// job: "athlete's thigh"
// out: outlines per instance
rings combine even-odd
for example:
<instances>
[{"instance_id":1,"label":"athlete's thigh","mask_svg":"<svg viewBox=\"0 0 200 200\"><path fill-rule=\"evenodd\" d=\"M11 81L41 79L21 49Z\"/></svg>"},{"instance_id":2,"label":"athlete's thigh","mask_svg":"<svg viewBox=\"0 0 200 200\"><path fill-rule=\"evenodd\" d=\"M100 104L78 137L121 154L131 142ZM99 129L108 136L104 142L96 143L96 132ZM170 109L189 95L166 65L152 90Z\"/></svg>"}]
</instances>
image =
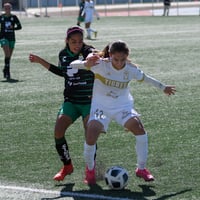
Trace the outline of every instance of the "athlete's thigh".
<instances>
[{"instance_id":1,"label":"athlete's thigh","mask_svg":"<svg viewBox=\"0 0 200 200\"><path fill-rule=\"evenodd\" d=\"M86 30L88 28L90 28L91 22L85 22L85 26Z\"/></svg>"},{"instance_id":2,"label":"athlete's thigh","mask_svg":"<svg viewBox=\"0 0 200 200\"><path fill-rule=\"evenodd\" d=\"M80 115L80 114L76 107L76 104L74 104L70 102L64 102L60 108L58 113L58 117L60 115L64 115L69 117L70 119L71 117L72 124Z\"/></svg>"},{"instance_id":3,"label":"athlete's thigh","mask_svg":"<svg viewBox=\"0 0 200 200\"><path fill-rule=\"evenodd\" d=\"M85 130L87 126L87 124L89 117L90 112L91 104L84 104L86 105L77 104L76 107L78 111L80 114L80 116L82 116L83 123Z\"/></svg>"},{"instance_id":4,"label":"athlete's thigh","mask_svg":"<svg viewBox=\"0 0 200 200\"><path fill-rule=\"evenodd\" d=\"M59 115L58 115L55 126L55 131L54 129L55 137L58 138L56 139L61 138L65 135L65 132L70 125L72 124L72 121L70 117L65 115L61 115L63 114Z\"/></svg>"},{"instance_id":5,"label":"athlete's thigh","mask_svg":"<svg viewBox=\"0 0 200 200\"><path fill-rule=\"evenodd\" d=\"M85 23L91 23L93 19L93 16L89 13L90 14L86 14L85 19Z\"/></svg>"},{"instance_id":6,"label":"athlete's thigh","mask_svg":"<svg viewBox=\"0 0 200 200\"><path fill-rule=\"evenodd\" d=\"M107 114L107 110L105 108L98 104L96 104L93 102L91 107L89 120L88 123L91 123L89 122L95 120L99 122L103 125L101 133L102 132L106 132L108 128L109 122L110 124L111 119Z\"/></svg>"},{"instance_id":7,"label":"athlete's thigh","mask_svg":"<svg viewBox=\"0 0 200 200\"><path fill-rule=\"evenodd\" d=\"M140 119L138 118L140 117L134 117L130 118L125 124L124 127L128 130L132 132L132 133L136 135L140 135L145 133L145 130L143 125Z\"/></svg>"},{"instance_id":8,"label":"athlete's thigh","mask_svg":"<svg viewBox=\"0 0 200 200\"><path fill-rule=\"evenodd\" d=\"M1 47L5 46L9 46L9 41L7 39L3 38L1 39L0 40Z\"/></svg>"},{"instance_id":9,"label":"athlete's thigh","mask_svg":"<svg viewBox=\"0 0 200 200\"><path fill-rule=\"evenodd\" d=\"M125 125L128 120L134 117L140 116L139 115L132 107L132 105L128 105L126 106L122 106L120 109L120 107L117 109L115 115L114 113L115 118L114 118L117 123L123 126Z\"/></svg>"},{"instance_id":10,"label":"athlete's thigh","mask_svg":"<svg viewBox=\"0 0 200 200\"><path fill-rule=\"evenodd\" d=\"M1 46L3 50L6 57L10 57L10 52L9 41L8 40L3 38L3 39L0 40Z\"/></svg>"},{"instance_id":11,"label":"athlete's thigh","mask_svg":"<svg viewBox=\"0 0 200 200\"><path fill-rule=\"evenodd\" d=\"M138 128L140 130L139 126L140 127L141 127L141 123L139 119L139 117L140 115L133 109L131 105L129 106L123 107L120 111L115 113L115 118L113 119L117 120L115 121L124 127L128 130L132 131L134 130L138 132Z\"/></svg>"}]
</instances>

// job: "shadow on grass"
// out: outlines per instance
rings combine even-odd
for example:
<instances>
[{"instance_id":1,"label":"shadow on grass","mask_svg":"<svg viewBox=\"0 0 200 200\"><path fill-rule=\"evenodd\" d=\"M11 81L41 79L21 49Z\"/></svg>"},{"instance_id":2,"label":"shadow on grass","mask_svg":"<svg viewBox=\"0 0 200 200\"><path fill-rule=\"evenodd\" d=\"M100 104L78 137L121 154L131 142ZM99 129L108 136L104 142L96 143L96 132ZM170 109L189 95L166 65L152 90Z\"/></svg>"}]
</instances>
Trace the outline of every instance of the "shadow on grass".
<instances>
[{"instance_id":1,"label":"shadow on grass","mask_svg":"<svg viewBox=\"0 0 200 200\"><path fill-rule=\"evenodd\" d=\"M182 190L182 191L170 194L161 196L161 197L154 199L155 200L165 200L178 195L191 191L193 190L191 189L184 189L186 190Z\"/></svg>"},{"instance_id":2,"label":"shadow on grass","mask_svg":"<svg viewBox=\"0 0 200 200\"><path fill-rule=\"evenodd\" d=\"M130 190L127 189L121 190L102 189L98 184L92 185L90 185L88 190L73 191L73 188L74 184L65 184L63 185L57 185L57 187L64 186L62 190L60 192L60 196L52 198L43 198L40 200L53 200L62 198L67 197L73 197L74 200L80 200L87 199L91 200L95 199L102 200L124 200L122 199L130 200L139 199L148 200L144 197L150 196L154 196L157 194L151 189L155 186L148 185L150 186L143 185L140 185L143 191L141 192L134 192Z\"/></svg>"},{"instance_id":3,"label":"shadow on grass","mask_svg":"<svg viewBox=\"0 0 200 200\"><path fill-rule=\"evenodd\" d=\"M89 189L87 190L73 191L74 184L70 183L72 184L65 184L55 185L58 187L63 187L61 191L60 192L60 196L59 196L52 198L43 198L40 200L54 200L69 197L73 197L74 200L92 200L96 199L101 200L137 200L135 199L142 200L147 200L149 196L150 197L156 196L156 192L153 190L154 186L150 185L139 185L140 188L141 186L142 192L134 192L130 190L125 189L123 190L109 190L111 189L105 190L103 189L97 184L89 186ZM191 191L193 189L186 189L175 193L169 194L164 195L158 198L153 199L156 200L165 200L178 195Z\"/></svg>"},{"instance_id":4,"label":"shadow on grass","mask_svg":"<svg viewBox=\"0 0 200 200\"><path fill-rule=\"evenodd\" d=\"M7 79L0 82L12 83L16 83L20 81L16 79L14 79L10 78L12 79ZM22 82L21 80L20 82Z\"/></svg>"}]
</instances>

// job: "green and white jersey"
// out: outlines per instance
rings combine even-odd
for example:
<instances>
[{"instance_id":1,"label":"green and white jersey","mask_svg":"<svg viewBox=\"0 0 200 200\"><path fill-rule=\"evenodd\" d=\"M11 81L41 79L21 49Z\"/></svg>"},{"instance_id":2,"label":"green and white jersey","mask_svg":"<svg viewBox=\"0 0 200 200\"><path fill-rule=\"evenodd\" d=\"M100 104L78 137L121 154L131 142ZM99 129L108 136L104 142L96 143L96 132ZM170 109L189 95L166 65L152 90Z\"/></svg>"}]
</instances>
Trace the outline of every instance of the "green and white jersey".
<instances>
[{"instance_id":1,"label":"green and white jersey","mask_svg":"<svg viewBox=\"0 0 200 200\"><path fill-rule=\"evenodd\" d=\"M4 38L5 39L9 40L10 41L15 41L15 30L19 30L22 29L21 23L20 22L16 15L11 14L11 15L8 16L4 14L3 13L0 17L0 26L1 24L0 33L0 39Z\"/></svg>"},{"instance_id":2,"label":"green and white jersey","mask_svg":"<svg viewBox=\"0 0 200 200\"><path fill-rule=\"evenodd\" d=\"M94 49L93 47L88 45L84 44L81 50L78 54L74 54L70 51L68 47L67 47L60 51L59 56L59 67L58 67L51 65L50 69L48 69L52 72L65 78L64 100L66 102L71 102L77 104L90 104L91 102L92 92L94 79L94 75L93 72L85 70L80 69L75 71L70 67L70 63L75 60L85 60L85 59Z\"/></svg>"}]
</instances>

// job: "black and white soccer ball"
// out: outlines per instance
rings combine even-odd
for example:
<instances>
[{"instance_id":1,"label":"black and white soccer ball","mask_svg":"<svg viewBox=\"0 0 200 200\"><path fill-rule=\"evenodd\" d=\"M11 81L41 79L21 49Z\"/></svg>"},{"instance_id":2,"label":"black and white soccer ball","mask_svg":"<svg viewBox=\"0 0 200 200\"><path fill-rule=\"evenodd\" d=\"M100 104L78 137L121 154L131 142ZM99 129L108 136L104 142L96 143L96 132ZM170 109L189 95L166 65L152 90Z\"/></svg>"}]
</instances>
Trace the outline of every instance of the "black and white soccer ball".
<instances>
[{"instance_id":1,"label":"black and white soccer ball","mask_svg":"<svg viewBox=\"0 0 200 200\"><path fill-rule=\"evenodd\" d=\"M106 171L105 175L105 179L106 185L110 186L108 187L115 190L119 190L123 189L127 186L128 182L128 178L129 178L127 170L125 168L118 166L114 166L110 168Z\"/></svg>"}]
</instances>

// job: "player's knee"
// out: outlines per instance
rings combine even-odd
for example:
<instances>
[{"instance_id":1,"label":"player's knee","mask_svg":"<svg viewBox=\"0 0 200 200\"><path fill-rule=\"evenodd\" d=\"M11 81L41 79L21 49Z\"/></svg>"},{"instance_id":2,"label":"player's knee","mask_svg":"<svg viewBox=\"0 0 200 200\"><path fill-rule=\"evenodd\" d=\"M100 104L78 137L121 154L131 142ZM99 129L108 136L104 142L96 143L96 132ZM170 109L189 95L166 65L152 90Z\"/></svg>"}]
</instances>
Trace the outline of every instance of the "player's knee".
<instances>
[{"instance_id":1,"label":"player's knee","mask_svg":"<svg viewBox=\"0 0 200 200\"><path fill-rule=\"evenodd\" d=\"M129 131L130 131L135 135L141 135L145 133L145 131L144 127L139 118L135 117L133 118L132 118L129 120L128 121L125 125L125 128Z\"/></svg>"}]
</instances>

